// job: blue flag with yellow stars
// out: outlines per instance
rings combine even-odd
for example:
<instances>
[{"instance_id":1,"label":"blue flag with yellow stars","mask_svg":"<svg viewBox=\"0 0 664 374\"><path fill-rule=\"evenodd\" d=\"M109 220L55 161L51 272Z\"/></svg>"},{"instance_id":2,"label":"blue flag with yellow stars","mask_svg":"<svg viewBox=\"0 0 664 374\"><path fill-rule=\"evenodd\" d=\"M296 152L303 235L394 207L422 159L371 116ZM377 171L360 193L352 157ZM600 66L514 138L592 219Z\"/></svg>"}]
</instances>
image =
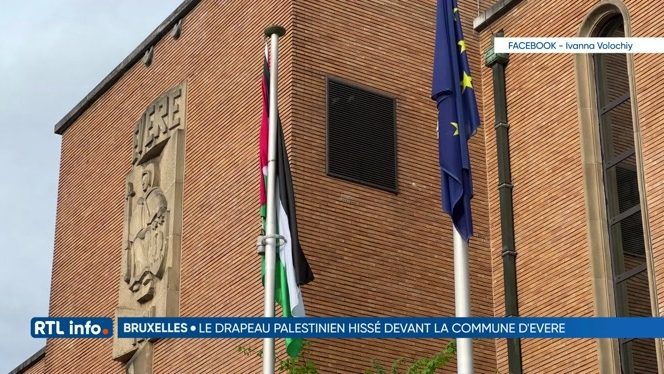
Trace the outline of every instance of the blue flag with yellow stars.
<instances>
[{"instance_id":1,"label":"blue flag with yellow stars","mask_svg":"<svg viewBox=\"0 0 664 374\"><path fill-rule=\"evenodd\" d=\"M467 243L473 232L470 203L473 193L468 142L471 136L475 134L480 124L479 114L475 95L456 0L438 0L432 88L432 99L436 101L438 110L438 124L439 160L441 171L441 182L443 211L451 216L454 226Z\"/></svg>"}]
</instances>

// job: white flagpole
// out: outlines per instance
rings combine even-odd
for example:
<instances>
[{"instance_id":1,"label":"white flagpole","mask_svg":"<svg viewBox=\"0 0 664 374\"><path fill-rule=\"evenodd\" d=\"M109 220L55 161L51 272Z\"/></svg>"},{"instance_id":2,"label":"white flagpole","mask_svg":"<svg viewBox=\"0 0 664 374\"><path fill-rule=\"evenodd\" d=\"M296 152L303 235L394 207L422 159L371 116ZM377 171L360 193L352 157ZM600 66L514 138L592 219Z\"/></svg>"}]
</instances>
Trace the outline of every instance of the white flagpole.
<instances>
[{"instance_id":1,"label":"white flagpole","mask_svg":"<svg viewBox=\"0 0 664 374\"><path fill-rule=\"evenodd\" d=\"M456 317L471 317L470 298L469 263L468 262L468 245L453 225L454 263L455 287L455 299ZM460 374L474 374L473 353L473 346L471 338L459 338L457 341L457 372Z\"/></svg>"},{"instance_id":2,"label":"white flagpole","mask_svg":"<svg viewBox=\"0 0 664 374\"><path fill-rule=\"evenodd\" d=\"M267 198L266 227L265 233L266 243L265 251L264 312L264 317L274 317L275 311L275 292L276 236L276 167L277 111L278 53L278 47L279 37L285 35L285 28L278 26L269 26L264 31L265 36L271 38L270 69L269 96L269 123L268 156ZM265 338L263 348L263 374L275 374L275 338Z\"/></svg>"}]
</instances>

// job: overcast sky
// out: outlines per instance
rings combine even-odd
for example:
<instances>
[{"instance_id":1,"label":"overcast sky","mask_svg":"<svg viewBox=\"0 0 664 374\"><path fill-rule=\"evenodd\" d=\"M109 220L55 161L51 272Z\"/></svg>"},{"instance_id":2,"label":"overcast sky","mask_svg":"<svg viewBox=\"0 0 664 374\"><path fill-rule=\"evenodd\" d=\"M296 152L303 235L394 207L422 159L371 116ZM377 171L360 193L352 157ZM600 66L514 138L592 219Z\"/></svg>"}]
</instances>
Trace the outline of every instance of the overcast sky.
<instances>
[{"instance_id":1,"label":"overcast sky","mask_svg":"<svg viewBox=\"0 0 664 374\"><path fill-rule=\"evenodd\" d=\"M0 83L0 240L0 360L0 374L7 373L45 345L45 340L31 338L29 320L35 316L47 316L48 312L60 153L60 136L53 133L54 125L108 74L180 4L183 0L124 0L102 1L80 0L23 0L4 1L0 15Z\"/></svg>"}]
</instances>

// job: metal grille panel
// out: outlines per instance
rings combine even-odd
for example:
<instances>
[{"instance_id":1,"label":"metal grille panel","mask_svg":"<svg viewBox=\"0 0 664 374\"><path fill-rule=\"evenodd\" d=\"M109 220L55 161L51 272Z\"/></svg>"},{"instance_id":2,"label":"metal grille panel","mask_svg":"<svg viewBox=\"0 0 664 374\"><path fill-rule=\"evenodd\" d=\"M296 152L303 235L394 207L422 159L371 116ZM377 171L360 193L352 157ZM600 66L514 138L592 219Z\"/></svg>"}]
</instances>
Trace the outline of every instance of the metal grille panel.
<instances>
[{"instance_id":1,"label":"metal grille panel","mask_svg":"<svg viewBox=\"0 0 664 374\"><path fill-rule=\"evenodd\" d=\"M327 97L327 171L328 175L393 192L397 192L396 128L396 99L345 83L329 79Z\"/></svg>"}]
</instances>

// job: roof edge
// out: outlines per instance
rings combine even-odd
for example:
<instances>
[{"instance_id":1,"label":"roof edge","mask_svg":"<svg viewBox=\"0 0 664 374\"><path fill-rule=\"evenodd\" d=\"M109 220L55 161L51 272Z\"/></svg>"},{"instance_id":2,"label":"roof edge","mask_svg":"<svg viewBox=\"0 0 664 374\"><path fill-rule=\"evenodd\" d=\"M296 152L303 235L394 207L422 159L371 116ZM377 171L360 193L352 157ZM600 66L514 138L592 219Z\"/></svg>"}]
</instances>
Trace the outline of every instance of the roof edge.
<instances>
[{"instance_id":1,"label":"roof edge","mask_svg":"<svg viewBox=\"0 0 664 374\"><path fill-rule=\"evenodd\" d=\"M19 374L23 373L28 369L33 366L38 362L45 357L46 353L46 347L43 347L38 351L22 363L18 365L18 366L8 374Z\"/></svg>"},{"instance_id":2,"label":"roof edge","mask_svg":"<svg viewBox=\"0 0 664 374\"><path fill-rule=\"evenodd\" d=\"M487 28L490 24L494 22L505 14L511 10L517 5L523 1L521 0L500 0L483 12L477 17L473 20L473 27L476 32L480 32Z\"/></svg>"},{"instance_id":3,"label":"roof edge","mask_svg":"<svg viewBox=\"0 0 664 374\"><path fill-rule=\"evenodd\" d=\"M182 4L174 11L137 47L109 74L89 93L68 113L55 125L54 133L61 135L101 96L108 90L137 62L141 59L146 51L168 33L175 24L189 13L202 0L184 0Z\"/></svg>"}]
</instances>

